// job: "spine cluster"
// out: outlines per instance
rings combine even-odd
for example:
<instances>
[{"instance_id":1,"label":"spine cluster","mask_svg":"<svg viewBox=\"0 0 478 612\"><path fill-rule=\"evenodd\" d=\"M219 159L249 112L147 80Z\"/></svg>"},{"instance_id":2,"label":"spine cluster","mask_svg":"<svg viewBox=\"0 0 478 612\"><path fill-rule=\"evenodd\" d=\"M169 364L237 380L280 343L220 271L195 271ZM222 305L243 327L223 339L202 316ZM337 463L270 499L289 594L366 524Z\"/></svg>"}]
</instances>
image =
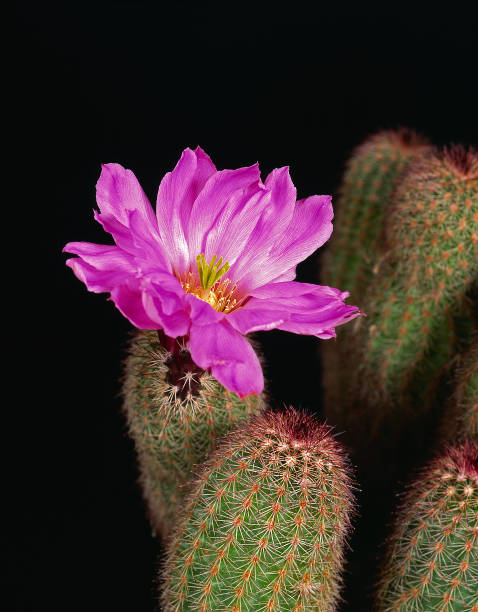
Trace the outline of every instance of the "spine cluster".
<instances>
[{"instance_id":1,"label":"spine cluster","mask_svg":"<svg viewBox=\"0 0 478 612\"><path fill-rule=\"evenodd\" d=\"M379 592L377 612L478 612L478 442L472 441L451 449L427 468L411 487L398 515Z\"/></svg>"},{"instance_id":2,"label":"spine cluster","mask_svg":"<svg viewBox=\"0 0 478 612\"><path fill-rule=\"evenodd\" d=\"M340 448L331 436L328 427L318 424L313 418L292 410L277 414L270 412L253 418L227 437L203 469L192 491L182 522L170 547L166 567L167 582L163 598L164 609L169 611L208 610L237 612L246 610L309 611L332 611L339 596L345 536L349 528L353 499L348 465Z\"/></svg>"},{"instance_id":3,"label":"spine cluster","mask_svg":"<svg viewBox=\"0 0 478 612\"><path fill-rule=\"evenodd\" d=\"M238 396L228 391L206 372L199 371L192 362L187 351L179 350L174 356L162 345L155 331L141 331L133 338L125 366L125 374L123 386L124 406L130 433L135 442L140 472L140 482L154 532L166 539L176 521L193 467L207 458L219 439L230 429L248 416L260 412L263 406L262 398L258 396L249 396L241 400Z\"/></svg>"}]
</instances>

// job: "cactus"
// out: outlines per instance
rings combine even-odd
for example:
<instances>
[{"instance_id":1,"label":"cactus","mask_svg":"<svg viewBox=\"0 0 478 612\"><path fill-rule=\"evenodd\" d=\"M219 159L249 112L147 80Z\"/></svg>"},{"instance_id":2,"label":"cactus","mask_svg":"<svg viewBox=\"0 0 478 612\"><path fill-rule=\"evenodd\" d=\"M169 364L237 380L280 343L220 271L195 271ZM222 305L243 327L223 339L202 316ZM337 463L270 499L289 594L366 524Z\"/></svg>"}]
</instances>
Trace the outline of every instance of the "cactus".
<instances>
[{"instance_id":1,"label":"cactus","mask_svg":"<svg viewBox=\"0 0 478 612\"><path fill-rule=\"evenodd\" d=\"M412 160L428 151L429 147L425 139L410 130L400 129L395 131L385 131L372 136L356 150L349 161L341 188L333 234L322 267L322 282L328 285L344 288L350 292L356 302L360 305L373 274L373 268L377 263L384 216L391 195L399 179ZM348 375L343 366L349 361L350 349L355 345L357 324L337 329L338 341L322 343L325 399L329 418L335 419L335 413L339 410L349 383Z\"/></svg>"},{"instance_id":2,"label":"cactus","mask_svg":"<svg viewBox=\"0 0 478 612\"><path fill-rule=\"evenodd\" d=\"M441 438L449 442L467 437L471 437L478 440L478 335L476 335L468 350L460 359L460 364L457 368L454 393L449 406L445 413L442 425Z\"/></svg>"},{"instance_id":3,"label":"cactus","mask_svg":"<svg viewBox=\"0 0 478 612\"><path fill-rule=\"evenodd\" d=\"M478 612L478 442L468 441L462 445L449 450L440 458L434 461L412 485L397 519L379 589L376 608L378 612Z\"/></svg>"},{"instance_id":4,"label":"cactus","mask_svg":"<svg viewBox=\"0 0 478 612\"><path fill-rule=\"evenodd\" d=\"M377 256L373 279L369 284L362 307L368 316L354 326L354 342L343 347L356 366L353 372L346 368L346 383L334 416L332 408L327 407L327 415L332 421L352 430L352 447L366 448L372 466L377 462L377 454L392 464L397 460L406 462L407 458L401 452L404 443L418 451L426 447L433 435L447 396L454 356L465 348L473 326L469 295L478 281L478 155L472 150L455 147L441 152L435 151L417 158L409 166L392 196L384 222L382 254ZM371 439L375 450L369 453Z\"/></svg>"},{"instance_id":5,"label":"cactus","mask_svg":"<svg viewBox=\"0 0 478 612\"><path fill-rule=\"evenodd\" d=\"M203 467L169 551L166 563L166 586L163 596L164 611L229 610L331 611L339 596L345 538L349 528L353 500L348 463L339 446L331 437L329 428L318 423L313 417L289 409L282 413L269 412L253 418L232 432Z\"/></svg>"},{"instance_id":6,"label":"cactus","mask_svg":"<svg viewBox=\"0 0 478 612\"><path fill-rule=\"evenodd\" d=\"M238 396L222 387L213 377L196 367L186 350L181 350L177 342L163 337L161 342L156 331L141 331L133 339L126 362L123 388L124 406L130 434L135 442L140 472L140 481L154 533L167 538L176 520L177 513L186 492L188 482L194 465L203 461L214 447L218 439L233 426L249 415L259 412L264 404L261 396L249 396L241 400Z\"/></svg>"},{"instance_id":7,"label":"cactus","mask_svg":"<svg viewBox=\"0 0 478 612\"><path fill-rule=\"evenodd\" d=\"M456 317L461 317L460 325L466 327L467 294L478 277L478 154L458 147L420 158L410 168L395 193L385 227L386 260L379 268L366 298L365 309L369 316L365 348L358 375L361 388L379 404L393 404L400 410L406 405L414 412L435 402L434 388L464 339L457 337L454 329ZM468 318L470 332L473 325Z\"/></svg>"}]
</instances>

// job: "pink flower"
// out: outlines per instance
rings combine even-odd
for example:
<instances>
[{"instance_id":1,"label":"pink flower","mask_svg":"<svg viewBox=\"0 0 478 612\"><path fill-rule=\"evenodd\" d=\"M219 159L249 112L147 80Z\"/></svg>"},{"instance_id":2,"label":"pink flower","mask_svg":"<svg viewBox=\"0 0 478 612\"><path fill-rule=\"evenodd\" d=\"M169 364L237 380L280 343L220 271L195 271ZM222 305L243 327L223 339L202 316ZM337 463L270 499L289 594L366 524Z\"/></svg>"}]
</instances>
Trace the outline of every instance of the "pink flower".
<instances>
[{"instance_id":1,"label":"pink flower","mask_svg":"<svg viewBox=\"0 0 478 612\"><path fill-rule=\"evenodd\" d=\"M195 364L208 371L227 388L241 396L263 390L263 376L258 358L244 335L259 330L279 329L326 339L335 336L334 328L361 314L357 307L344 304L347 293L330 287L294 282L296 265L323 244L331 235L333 214L330 196L314 196L298 201L287 167L275 169L262 184L258 165L232 170L217 171L208 155L199 147L194 151L186 148L174 170L166 174L159 187L155 214L135 175L118 164L104 164L97 186L97 202L100 210L94 217L115 240L115 246L78 242L68 243L63 250L78 255L66 262L91 292L108 292L121 313L140 329L160 329L171 338L184 337Z\"/></svg>"}]
</instances>

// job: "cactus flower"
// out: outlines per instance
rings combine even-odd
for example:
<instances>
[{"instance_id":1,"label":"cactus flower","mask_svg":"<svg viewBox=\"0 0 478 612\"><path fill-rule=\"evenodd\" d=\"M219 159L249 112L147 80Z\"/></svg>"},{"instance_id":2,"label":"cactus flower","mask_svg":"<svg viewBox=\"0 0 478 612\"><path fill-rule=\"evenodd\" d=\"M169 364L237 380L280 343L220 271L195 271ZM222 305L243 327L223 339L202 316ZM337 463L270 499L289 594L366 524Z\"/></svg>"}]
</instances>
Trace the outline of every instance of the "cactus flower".
<instances>
[{"instance_id":1,"label":"cactus flower","mask_svg":"<svg viewBox=\"0 0 478 612\"><path fill-rule=\"evenodd\" d=\"M274 169L262 184L258 164L234 170L217 171L208 155L199 147L195 150L186 149L173 171L166 174L160 184L157 198L156 215L133 172L113 163L104 165L96 187L99 211L94 213L95 218L114 239L116 245L102 245L83 242L68 243L63 250L76 255L65 262L92 292L108 292L120 312L139 329L158 329L171 338L182 338L196 364L210 373L228 389L242 397L263 390L263 377L260 362L244 335L261 330L279 329L326 339L335 336L334 328L359 315L358 308L343 303L349 293L325 286L295 282L296 265L323 244L331 235L333 214L330 196L312 196L299 201L287 167Z\"/></svg>"}]
</instances>

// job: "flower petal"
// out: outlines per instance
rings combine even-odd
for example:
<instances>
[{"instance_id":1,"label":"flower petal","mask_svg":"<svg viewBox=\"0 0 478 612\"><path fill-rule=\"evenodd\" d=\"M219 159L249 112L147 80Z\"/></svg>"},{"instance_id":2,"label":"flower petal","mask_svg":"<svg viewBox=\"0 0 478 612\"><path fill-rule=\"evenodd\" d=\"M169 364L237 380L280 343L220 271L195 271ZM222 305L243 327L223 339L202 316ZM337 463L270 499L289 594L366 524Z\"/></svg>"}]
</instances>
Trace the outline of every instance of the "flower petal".
<instances>
[{"instance_id":1,"label":"flower petal","mask_svg":"<svg viewBox=\"0 0 478 612\"><path fill-rule=\"evenodd\" d=\"M191 325L189 347L192 357L196 364L205 369L209 369L214 377L228 389L236 393L241 397L254 393L261 393L264 383L262 369L258 358L249 342L235 330L224 320L212 325L202 326Z\"/></svg>"},{"instance_id":2,"label":"flower petal","mask_svg":"<svg viewBox=\"0 0 478 612\"><path fill-rule=\"evenodd\" d=\"M128 211L137 210L146 228L157 234L157 224L153 209L133 172L116 163L102 164L102 171L96 186L96 195L98 205L102 214L109 215L113 217L124 226L129 227L128 216Z\"/></svg>"},{"instance_id":3,"label":"flower petal","mask_svg":"<svg viewBox=\"0 0 478 612\"><path fill-rule=\"evenodd\" d=\"M278 278L309 256L329 238L332 231L332 225L333 211L330 196L313 196L297 202L290 223L279 240L266 252L259 247L255 259L253 246L248 244L249 258L244 258L244 266L250 258L249 268L245 274L235 273L234 280L240 284L242 290L249 292Z\"/></svg>"},{"instance_id":4,"label":"flower petal","mask_svg":"<svg viewBox=\"0 0 478 612\"><path fill-rule=\"evenodd\" d=\"M263 209L269 202L268 192L262 184L255 182L246 189L239 189L232 194L207 234L204 252L207 262L215 255L221 257L232 266L244 249L255 227Z\"/></svg>"},{"instance_id":5,"label":"flower petal","mask_svg":"<svg viewBox=\"0 0 478 612\"><path fill-rule=\"evenodd\" d=\"M189 306L191 320L196 326L209 325L218 322L226 316L223 312L218 312L208 303L191 294L186 294L185 299Z\"/></svg>"},{"instance_id":6,"label":"flower petal","mask_svg":"<svg viewBox=\"0 0 478 612\"><path fill-rule=\"evenodd\" d=\"M190 319L183 300L184 292L181 287L182 296L175 283L176 279L171 275L165 274L156 276L155 280L149 279L143 279L142 288L142 303L147 316L155 322L157 327L161 328L169 337L174 338L188 334L190 323Z\"/></svg>"},{"instance_id":7,"label":"flower petal","mask_svg":"<svg viewBox=\"0 0 478 612\"><path fill-rule=\"evenodd\" d=\"M296 190L290 177L288 167L273 170L266 180L265 185L268 200L258 221L233 269L230 270L230 276L236 282L241 281L241 289L247 290L250 286L242 280L250 275L254 275L256 271L261 269L268 258L268 254L277 242L284 239L284 233L292 218L295 204ZM276 276L285 271L282 269Z\"/></svg>"},{"instance_id":8,"label":"flower petal","mask_svg":"<svg viewBox=\"0 0 478 612\"><path fill-rule=\"evenodd\" d=\"M76 276L87 286L88 290L95 292L109 292L116 286L123 283L129 278L136 277L137 271L134 260L130 255L118 247L84 242L73 242L67 244L62 251L79 255L79 258L67 259L66 264L73 269Z\"/></svg>"},{"instance_id":9,"label":"flower petal","mask_svg":"<svg viewBox=\"0 0 478 612\"><path fill-rule=\"evenodd\" d=\"M136 284L130 282L113 288L111 292L111 299L123 315L136 327L140 329L157 329L159 324L148 316L142 304L142 293L139 287L140 284L138 280Z\"/></svg>"},{"instance_id":10,"label":"flower petal","mask_svg":"<svg viewBox=\"0 0 478 612\"><path fill-rule=\"evenodd\" d=\"M190 259L189 254L187 236L189 218L195 200L209 178L216 173L216 168L205 152L199 147L193 152L190 148L185 150L173 171L166 174L161 182L158 192L156 213L160 233L174 268L180 274L185 272L189 266Z\"/></svg>"},{"instance_id":11,"label":"flower petal","mask_svg":"<svg viewBox=\"0 0 478 612\"><path fill-rule=\"evenodd\" d=\"M243 307L230 313L227 318L228 322L238 331L243 334L261 330L267 330L275 328L300 334L315 335L319 337L331 337L334 333L333 329L337 326L346 322L361 314L356 306L345 305L344 300L349 295L331 287L294 282L282 282L267 285L255 290L250 298Z\"/></svg>"},{"instance_id":12,"label":"flower petal","mask_svg":"<svg viewBox=\"0 0 478 612\"><path fill-rule=\"evenodd\" d=\"M231 197L238 198L239 206L244 205L240 195L247 192L251 187L258 186L260 179L258 164L235 170L223 170L218 172L210 178L194 202L188 226L188 242L191 259L193 263L197 255L205 253L206 247L206 241L208 234L221 219L222 212ZM227 231L227 227L222 226L222 231ZM223 253L217 253L218 257Z\"/></svg>"}]
</instances>

